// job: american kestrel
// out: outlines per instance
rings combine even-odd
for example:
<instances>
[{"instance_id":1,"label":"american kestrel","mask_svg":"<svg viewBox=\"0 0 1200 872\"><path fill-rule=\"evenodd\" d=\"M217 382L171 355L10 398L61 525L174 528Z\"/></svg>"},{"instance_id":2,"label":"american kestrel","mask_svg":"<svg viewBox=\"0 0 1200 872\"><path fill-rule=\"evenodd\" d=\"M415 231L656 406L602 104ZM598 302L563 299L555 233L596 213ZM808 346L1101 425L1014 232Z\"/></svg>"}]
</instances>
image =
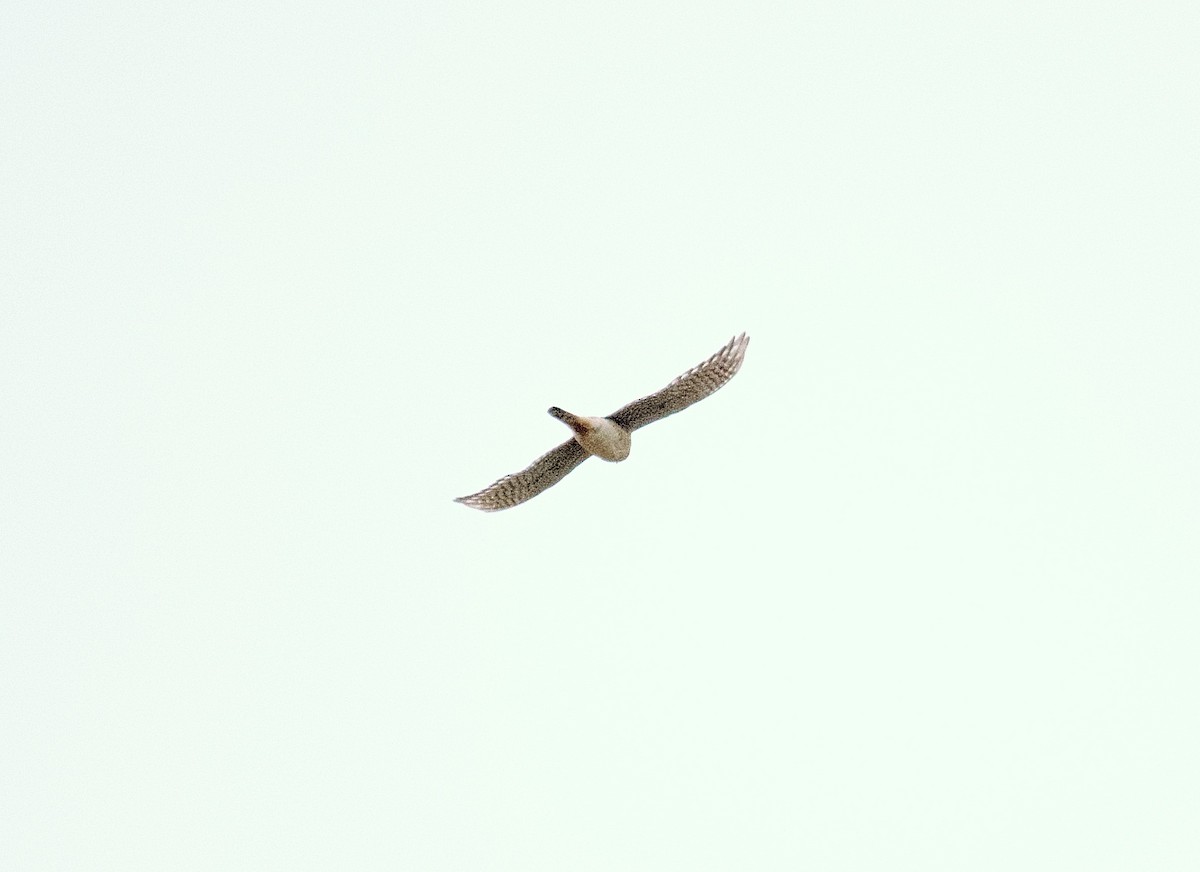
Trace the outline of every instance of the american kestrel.
<instances>
[{"instance_id":1,"label":"american kestrel","mask_svg":"<svg viewBox=\"0 0 1200 872\"><path fill-rule=\"evenodd\" d=\"M609 462L621 462L629 456L632 431L680 411L710 395L726 384L740 369L749 339L744 333L733 339L710 358L679 376L658 392L629 403L606 417L581 417L552 406L547 413L562 421L574 431L573 437L539 458L523 471L503 477L482 491L454 500L467 506L485 511L496 511L513 507L530 499L555 484L592 454Z\"/></svg>"}]
</instances>

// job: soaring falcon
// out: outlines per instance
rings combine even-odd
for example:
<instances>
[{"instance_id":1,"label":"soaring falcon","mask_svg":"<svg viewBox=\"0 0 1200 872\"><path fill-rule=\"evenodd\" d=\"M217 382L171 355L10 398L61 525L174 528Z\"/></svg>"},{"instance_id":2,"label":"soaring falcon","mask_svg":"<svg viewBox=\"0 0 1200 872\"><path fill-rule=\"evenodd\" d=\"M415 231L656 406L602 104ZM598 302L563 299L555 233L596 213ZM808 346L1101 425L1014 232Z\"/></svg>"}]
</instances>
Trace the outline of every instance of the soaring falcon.
<instances>
[{"instance_id":1,"label":"soaring falcon","mask_svg":"<svg viewBox=\"0 0 1200 872\"><path fill-rule=\"evenodd\" d=\"M581 417L552 406L547 412L573 429L573 437L539 458L523 471L503 477L482 491L454 500L467 506L485 511L497 511L513 507L530 499L558 482L591 454L612 463L622 461L629 456L632 431L680 411L710 395L726 384L740 370L749 339L744 333L733 339L710 358L679 376L660 391L632 402L606 417Z\"/></svg>"}]
</instances>

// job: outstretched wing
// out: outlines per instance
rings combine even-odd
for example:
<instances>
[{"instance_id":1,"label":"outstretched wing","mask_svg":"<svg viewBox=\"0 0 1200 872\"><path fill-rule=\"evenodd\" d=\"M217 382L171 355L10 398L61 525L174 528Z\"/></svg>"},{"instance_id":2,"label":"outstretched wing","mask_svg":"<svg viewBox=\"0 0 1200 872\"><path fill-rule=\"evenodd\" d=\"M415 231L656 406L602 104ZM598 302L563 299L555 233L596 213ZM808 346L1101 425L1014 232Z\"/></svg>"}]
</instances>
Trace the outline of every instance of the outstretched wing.
<instances>
[{"instance_id":1,"label":"outstretched wing","mask_svg":"<svg viewBox=\"0 0 1200 872\"><path fill-rule=\"evenodd\" d=\"M749 338L743 333L736 337L710 358L676 378L667 386L656 393L630 403L607 417L631 431L680 411L710 395L726 384L740 370Z\"/></svg>"},{"instance_id":2,"label":"outstretched wing","mask_svg":"<svg viewBox=\"0 0 1200 872\"><path fill-rule=\"evenodd\" d=\"M530 499L555 484L586 459L588 455L573 438L553 449L535 461L523 471L504 477L478 493L454 499L459 503L485 511L497 511L513 507Z\"/></svg>"}]
</instances>

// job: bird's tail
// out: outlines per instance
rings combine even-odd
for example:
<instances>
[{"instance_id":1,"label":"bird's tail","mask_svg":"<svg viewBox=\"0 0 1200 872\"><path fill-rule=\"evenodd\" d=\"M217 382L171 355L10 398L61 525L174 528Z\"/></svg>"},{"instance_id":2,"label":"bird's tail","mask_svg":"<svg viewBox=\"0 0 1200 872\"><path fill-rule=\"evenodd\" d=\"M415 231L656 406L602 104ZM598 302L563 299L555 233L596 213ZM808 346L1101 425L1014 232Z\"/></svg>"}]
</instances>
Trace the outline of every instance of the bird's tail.
<instances>
[{"instance_id":1,"label":"bird's tail","mask_svg":"<svg viewBox=\"0 0 1200 872\"><path fill-rule=\"evenodd\" d=\"M558 407L552 407L548 409L548 414L566 424L577 434L582 434L587 432L589 428L588 423L579 417Z\"/></svg>"}]
</instances>

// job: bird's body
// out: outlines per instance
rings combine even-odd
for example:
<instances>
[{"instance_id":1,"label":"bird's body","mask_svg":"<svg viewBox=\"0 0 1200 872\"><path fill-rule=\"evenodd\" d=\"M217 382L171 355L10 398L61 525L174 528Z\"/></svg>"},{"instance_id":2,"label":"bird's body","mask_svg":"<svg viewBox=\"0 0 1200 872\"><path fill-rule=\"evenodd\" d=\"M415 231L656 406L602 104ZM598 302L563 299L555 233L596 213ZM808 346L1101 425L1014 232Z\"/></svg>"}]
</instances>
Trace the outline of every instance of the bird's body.
<instances>
[{"instance_id":1,"label":"bird's body","mask_svg":"<svg viewBox=\"0 0 1200 872\"><path fill-rule=\"evenodd\" d=\"M541 457L523 471L503 478L478 493L455 500L483 511L497 511L521 504L556 483L591 455L613 463L625 460L630 454L632 431L675 413L708 396L726 384L741 367L748 342L746 335L742 333L704 362L681 375L660 391L630 403L605 418L578 416L553 406L547 412L571 427L574 437Z\"/></svg>"},{"instance_id":2,"label":"bird's body","mask_svg":"<svg viewBox=\"0 0 1200 872\"><path fill-rule=\"evenodd\" d=\"M629 456L631 444L630 431L608 418L588 417L576 416L557 407L551 407L547 412L552 416L566 423L575 434L575 440L588 454L610 462L620 462Z\"/></svg>"}]
</instances>

